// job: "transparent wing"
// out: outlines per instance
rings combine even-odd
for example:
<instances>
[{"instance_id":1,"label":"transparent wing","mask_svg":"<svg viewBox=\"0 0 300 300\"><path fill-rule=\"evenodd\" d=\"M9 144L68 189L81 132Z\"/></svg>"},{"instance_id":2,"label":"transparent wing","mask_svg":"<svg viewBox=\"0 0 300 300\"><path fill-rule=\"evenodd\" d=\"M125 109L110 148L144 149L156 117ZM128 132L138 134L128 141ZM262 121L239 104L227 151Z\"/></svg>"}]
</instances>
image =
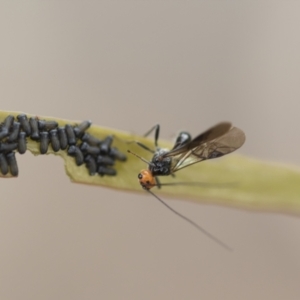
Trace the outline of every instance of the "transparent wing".
<instances>
[{"instance_id":1,"label":"transparent wing","mask_svg":"<svg viewBox=\"0 0 300 300\"><path fill-rule=\"evenodd\" d=\"M245 141L245 135L243 131L238 128L234 127L229 128L223 135L218 125L205 132L204 134L210 133L207 138L202 138L203 134L197 137L186 145L178 149L176 149L165 154L164 157L170 156L172 157L171 174L179 170L188 166L204 160L216 158L230 153L241 147ZM219 130L215 133L209 131L215 128ZM227 127L223 126L224 131ZM219 123L222 124L230 124L228 123Z\"/></svg>"},{"instance_id":2,"label":"transparent wing","mask_svg":"<svg viewBox=\"0 0 300 300\"><path fill-rule=\"evenodd\" d=\"M177 154L185 153L194 148L199 146L201 144L207 143L217 138L222 136L229 131L232 127L231 123L227 122L222 122L210 128L203 133L194 138L193 140L188 143L183 145L183 146L175 148L164 155L165 157L179 155Z\"/></svg>"}]
</instances>

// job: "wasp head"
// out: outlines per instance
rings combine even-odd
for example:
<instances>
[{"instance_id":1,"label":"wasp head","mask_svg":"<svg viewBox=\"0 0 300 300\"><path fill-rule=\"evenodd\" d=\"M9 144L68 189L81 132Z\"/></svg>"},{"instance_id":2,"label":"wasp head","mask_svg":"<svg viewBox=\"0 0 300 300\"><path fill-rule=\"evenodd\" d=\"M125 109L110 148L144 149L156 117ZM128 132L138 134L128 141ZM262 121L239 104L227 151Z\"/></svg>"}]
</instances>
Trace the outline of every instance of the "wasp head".
<instances>
[{"instance_id":1,"label":"wasp head","mask_svg":"<svg viewBox=\"0 0 300 300\"><path fill-rule=\"evenodd\" d=\"M138 178L141 185L144 189L148 190L155 186L156 186L156 182L155 178L152 174L150 170L143 170L138 174Z\"/></svg>"}]
</instances>

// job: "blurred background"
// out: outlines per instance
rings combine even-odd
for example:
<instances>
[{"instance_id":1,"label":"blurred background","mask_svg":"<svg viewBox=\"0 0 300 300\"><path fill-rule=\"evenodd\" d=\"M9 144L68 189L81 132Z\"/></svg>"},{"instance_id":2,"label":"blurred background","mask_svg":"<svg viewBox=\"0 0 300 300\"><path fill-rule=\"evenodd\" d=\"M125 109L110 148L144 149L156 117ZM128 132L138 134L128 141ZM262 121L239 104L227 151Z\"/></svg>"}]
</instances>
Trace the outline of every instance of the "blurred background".
<instances>
[{"instance_id":1,"label":"blurred background","mask_svg":"<svg viewBox=\"0 0 300 300\"><path fill-rule=\"evenodd\" d=\"M260 159L300 166L300 126L300 34L300 1L39 1L5 1L0 2L0 85L1 110L21 111L42 116L52 116L76 120L91 119L94 124L111 127L142 134L158 122L161 126L161 138L172 139L179 130L189 130L194 136L219 121L231 121L246 132L247 140L239 153ZM21 175L16 179L1 179L0 218L0 299L277 299L300 299L300 222L298 218L285 215L254 212L185 202L174 199L167 200L170 205L199 224L234 248L233 254L227 252L169 211L149 195L140 195L71 183L65 174L62 159L50 155L35 157L28 153L17 158Z\"/></svg>"}]
</instances>

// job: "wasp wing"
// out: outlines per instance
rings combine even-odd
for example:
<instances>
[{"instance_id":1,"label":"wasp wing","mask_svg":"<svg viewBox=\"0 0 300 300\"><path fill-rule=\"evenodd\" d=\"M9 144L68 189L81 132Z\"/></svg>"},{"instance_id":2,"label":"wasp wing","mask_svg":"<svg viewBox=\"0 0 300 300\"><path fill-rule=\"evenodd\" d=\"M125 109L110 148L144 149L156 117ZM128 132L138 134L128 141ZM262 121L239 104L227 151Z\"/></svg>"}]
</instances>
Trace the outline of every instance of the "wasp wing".
<instances>
[{"instance_id":1,"label":"wasp wing","mask_svg":"<svg viewBox=\"0 0 300 300\"><path fill-rule=\"evenodd\" d=\"M190 150L197 147L202 144L207 143L217 138L222 136L226 133L231 129L231 123L227 122L222 122L210 128L204 132L200 134L188 143L178 147L175 146L174 148L164 155L164 157L173 156L188 152Z\"/></svg>"},{"instance_id":2,"label":"wasp wing","mask_svg":"<svg viewBox=\"0 0 300 300\"><path fill-rule=\"evenodd\" d=\"M206 143L215 139L222 136L230 130L232 126L231 123L227 122L222 122L210 128L203 133L194 138L193 140L188 143L183 145L183 146L175 148L164 155L165 157L179 155L177 154L185 153L190 150L202 144Z\"/></svg>"},{"instance_id":3,"label":"wasp wing","mask_svg":"<svg viewBox=\"0 0 300 300\"><path fill-rule=\"evenodd\" d=\"M221 123L213 127L204 133L198 136L186 145L177 149L172 150L164 155L166 157L172 157L171 173L175 172L179 170L188 166L204 160L216 158L230 153L241 147L245 141L245 135L243 131L236 127L232 127L228 129L228 123ZM215 128L218 131L213 132Z\"/></svg>"}]
</instances>

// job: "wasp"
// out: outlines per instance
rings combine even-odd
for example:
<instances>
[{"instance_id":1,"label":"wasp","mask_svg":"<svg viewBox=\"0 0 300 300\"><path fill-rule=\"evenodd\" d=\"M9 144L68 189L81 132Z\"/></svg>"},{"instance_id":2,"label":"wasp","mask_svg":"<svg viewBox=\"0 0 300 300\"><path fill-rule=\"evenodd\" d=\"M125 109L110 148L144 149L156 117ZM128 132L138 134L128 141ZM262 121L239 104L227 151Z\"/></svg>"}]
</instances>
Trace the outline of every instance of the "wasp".
<instances>
[{"instance_id":1,"label":"wasp","mask_svg":"<svg viewBox=\"0 0 300 300\"><path fill-rule=\"evenodd\" d=\"M160 126L156 125L144 135L148 136L151 132L155 131L155 152L140 142L136 142L138 145L153 154L152 160L148 161L129 150L127 151L148 164L148 169L142 170L138 175L139 182L143 189L150 193L157 199L175 213L193 225L208 236L224 247L230 250L228 246L216 238L194 222L176 211L167 204L150 190L155 186L159 188L163 185L171 185L169 184L161 184L157 176L164 176L173 175L178 171L199 162L224 156L240 148L245 143L245 135L242 130L234 126L229 122L221 122L192 139L191 135L187 132L180 132L172 149L170 150L158 147L158 141Z\"/></svg>"},{"instance_id":2,"label":"wasp","mask_svg":"<svg viewBox=\"0 0 300 300\"><path fill-rule=\"evenodd\" d=\"M130 151L129 152L135 155L148 164L148 170L142 170L138 175L139 182L144 189L149 190L155 186L161 187L158 176L174 175L175 172L194 164L205 160L217 158L235 151L243 145L245 141L245 134L241 129L234 127L228 122L222 122L212 127L193 139L188 132L180 132L176 140L174 147L170 150L162 149L157 146L157 142L159 134L159 125L157 125L144 135L146 136L155 130L155 142L156 150L153 151L141 143L137 142L138 145L149 151L154 153L152 160L149 162Z\"/></svg>"}]
</instances>

